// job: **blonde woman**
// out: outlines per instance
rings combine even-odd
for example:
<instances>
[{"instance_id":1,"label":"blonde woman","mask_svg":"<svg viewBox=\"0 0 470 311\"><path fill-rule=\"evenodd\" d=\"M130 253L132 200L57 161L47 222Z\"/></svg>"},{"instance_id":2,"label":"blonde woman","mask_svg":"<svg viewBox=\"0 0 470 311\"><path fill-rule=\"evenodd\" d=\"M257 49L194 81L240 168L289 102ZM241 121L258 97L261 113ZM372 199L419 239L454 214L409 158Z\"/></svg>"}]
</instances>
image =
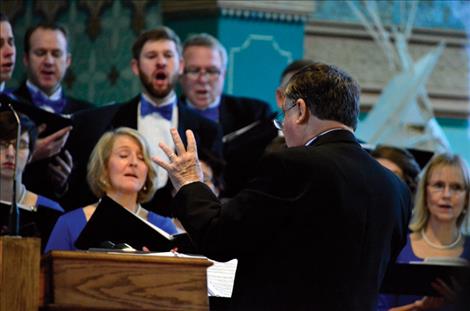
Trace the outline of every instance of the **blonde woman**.
<instances>
[{"instance_id":1,"label":"blonde woman","mask_svg":"<svg viewBox=\"0 0 470 311\"><path fill-rule=\"evenodd\" d=\"M88 173L87 177L90 187L96 196L100 198L106 196L115 201L130 211L145 219L169 233L174 235L177 231L172 219L144 210L139 203L148 202L156 191L154 183L156 172L150 158L149 149L145 140L137 131L126 127L121 127L111 132L105 133L100 139L93 151L88 164ZM93 214L98 204L96 203L70 212L60 217L56 224L46 247L46 252L50 250L76 250L74 243Z\"/></svg>"},{"instance_id":2,"label":"blonde woman","mask_svg":"<svg viewBox=\"0 0 470 311\"><path fill-rule=\"evenodd\" d=\"M411 231L407 243L397 259L398 262L422 261L426 258L439 257L459 257L470 261L470 239L464 235L468 230L468 218L470 189L470 176L468 167L462 158L456 155L446 153L435 156L425 168L419 182L415 202L414 214L409 227ZM385 295L380 298L379 309L384 310L445 310L445 298L407 296L403 295ZM442 282L436 281L433 286L450 301L456 296L454 290Z\"/></svg>"}]
</instances>

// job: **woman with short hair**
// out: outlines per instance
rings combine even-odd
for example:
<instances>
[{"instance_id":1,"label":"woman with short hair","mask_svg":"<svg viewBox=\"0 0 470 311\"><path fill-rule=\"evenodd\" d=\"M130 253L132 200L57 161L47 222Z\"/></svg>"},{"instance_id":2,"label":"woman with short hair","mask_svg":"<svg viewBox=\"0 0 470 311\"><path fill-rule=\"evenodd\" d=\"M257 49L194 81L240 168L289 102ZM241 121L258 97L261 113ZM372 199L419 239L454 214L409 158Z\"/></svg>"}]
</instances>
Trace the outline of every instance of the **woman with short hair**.
<instances>
[{"instance_id":1,"label":"woman with short hair","mask_svg":"<svg viewBox=\"0 0 470 311\"><path fill-rule=\"evenodd\" d=\"M152 198L156 190L154 182L156 176L156 172L150 157L149 148L144 138L134 129L122 127L111 132L107 132L99 140L92 153L89 161L87 178L91 189L97 197L101 198L107 196L125 208L172 235L178 231L171 219L143 209L139 204L148 201ZM96 209L98 202L70 212L60 217L53 231L45 250L76 250L74 244L76 240Z\"/></svg>"}]
</instances>

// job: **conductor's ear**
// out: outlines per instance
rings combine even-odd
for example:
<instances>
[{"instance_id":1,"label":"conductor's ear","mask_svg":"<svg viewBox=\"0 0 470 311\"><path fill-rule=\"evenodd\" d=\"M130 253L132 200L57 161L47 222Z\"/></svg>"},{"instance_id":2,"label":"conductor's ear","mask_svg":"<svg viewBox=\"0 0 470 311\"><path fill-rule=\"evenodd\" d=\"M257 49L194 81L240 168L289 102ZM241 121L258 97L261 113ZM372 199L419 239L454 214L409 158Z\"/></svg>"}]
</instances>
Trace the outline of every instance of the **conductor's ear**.
<instances>
[{"instance_id":1,"label":"conductor's ear","mask_svg":"<svg viewBox=\"0 0 470 311\"><path fill-rule=\"evenodd\" d=\"M305 101L301 98L299 98L298 100L297 98L296 104L298 107L298 113L296 121L297 124L302 124L308 122L310 116L309 111L309 110Z\"/></svg>"}]
</instances>

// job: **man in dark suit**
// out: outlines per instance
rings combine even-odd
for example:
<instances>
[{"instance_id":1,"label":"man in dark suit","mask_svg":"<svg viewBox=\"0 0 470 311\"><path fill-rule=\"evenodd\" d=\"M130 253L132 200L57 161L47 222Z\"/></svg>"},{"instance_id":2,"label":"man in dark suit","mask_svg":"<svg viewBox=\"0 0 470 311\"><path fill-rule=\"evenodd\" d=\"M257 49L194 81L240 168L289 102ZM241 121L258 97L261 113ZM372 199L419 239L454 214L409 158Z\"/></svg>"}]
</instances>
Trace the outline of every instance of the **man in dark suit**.
<instances>
[{"instance_id":1,"label":"man in dark suit","mask_svg":"<svg viewBox=\"0 0 470 311\"><path fill-rule=\"evenodd\" d=\"M63 27L53 24L44 23L31 27L26 31L24 39L24 53L23 62L26 68L27 78L13 94L17 99L53 113L67 115L91 107L89 103L66 96L62 88L61 83L71 62L71 55L68 50L67 33ZM64 147L72 127L68 127L46 137L41 137L38 141L31 163L26 169L24 176L27 187L42 194L53 195L63 194L66 190L68 178L73 166L72 156ZM34 116L29 116L34 120Z\"/></svg>"},{"instance_id":2,"label":"man in dark suit","mask_svg":"<svg viewBox=\"0 0 470 311\"><path fill-rule=\"evenodd\" d=\"M186 39L183 45L183 54L185 65L183 74L180 80L184 96L182 100L188 107L199 114L220 124L222 128L224 137L224 159L226 163L225 172L225 190L221 195L231 197L240 191L253 176L254 169L266 146L277 135L277 131L272 124L273 113L267 103L253 98L239 97L222 94L227 64L227 51L218 40L209 34L202 33L192 35ZM252 130L243 135L241 130L239 135L230 135L242 129L247 129L252 126Z\"/></svg>"},{"instance_id":3,"label":"man in dark suit","mask_svg":"<svg viewBox=\"0 0 470 311\"><path fill-rule=\"evenodd\" d=\"M189 233L193 241L202 253L213 259L222 261L238 258L238 265L232 297L233 310L375 310L379 288L388 264L393 261L405 243L411 207L410 194L405 184L391 172L384 168L363 150L354 135L359 109L359 86L349 75L336 67L320 63L316 63L302 69L292 77L285 88L283 104L284 121L278 125L283 130L288 148L283 151L267 154L260 163L256 178L238 195L222 205L201 181L201 174L192 135L188 130L188 146L186 151L176 131L172 130L177 153L163 144L159 144L169 157L169 162L155 158L155 162L166 169L177 192L172 210Z\"/></svg>"},{"instance_id":4,"label":"man in dark suit","mask_svg":"<svg viewBox=\"0 0 470 311\"><path fill-rule=\"evenodd\" d=\"M135 41L132 48L131 70L140 80L143 92L126 102L96 109L92 114L88 112L82 113L79 119L81 123L78 127L83 128L99 115L105 115L105 119L99 121L108 125L104 127L94 125L92 129L82 131L87 138L84 147L79 152L89 154L94 144L104 131L124 126L136 129L144 136L149 143L152 155L165 156L157 147L158 142L163 141L171 145L172 141L169 131L170 128L177 128L182 134L187 129L191 129L195 134L199 147L207 149L217 154L221 154L221 131L217 124L200 116L183 105L178 105L177 98L174 88L179 75L183 69L183 62L181 58L181 46L179 37L170 29L166 27L159 27L142 33ZM171 200L171 185L168 181L168 176L165 170L157 168L157 193L152 201L144 206L163 215L169 215L168 205ZM74 193L77 187L83 187L86 174L86 163L82 163L74 181ZM81 195L72 195L73 200L68 200L71 205L88 197L88 202L79 203L90 203L94 198L83 194ZM82 159L87 158L82 155Z\"/></svg>"}]
</instances>

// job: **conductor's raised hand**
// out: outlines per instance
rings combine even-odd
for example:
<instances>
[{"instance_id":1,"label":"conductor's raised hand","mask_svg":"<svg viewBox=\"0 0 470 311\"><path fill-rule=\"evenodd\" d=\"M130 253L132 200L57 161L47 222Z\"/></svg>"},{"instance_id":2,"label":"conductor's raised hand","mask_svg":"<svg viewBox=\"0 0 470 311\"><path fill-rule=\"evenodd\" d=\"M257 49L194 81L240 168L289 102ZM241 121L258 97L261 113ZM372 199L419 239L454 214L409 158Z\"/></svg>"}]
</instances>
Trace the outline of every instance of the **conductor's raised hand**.
<instances>
[{"instance_id":1,"label":"conductor's raised hand","mask_svg":"<svg viewBox=\"0 0 470 311\"><path fill-rule=\"evenodd\" d=\"M181 187L192 182L203 181L203 176L201 167L198 158L196 142L192 131L187 129L186 134L188 144L186 149L176 129L171 129L171 135L175 145L176 153L164 143L159 143L159 146L168 157L169 159L169 163L158 157L153 157L152 160L167 171L174 187L177 193Z\"/></svg>"}]
</instances>

